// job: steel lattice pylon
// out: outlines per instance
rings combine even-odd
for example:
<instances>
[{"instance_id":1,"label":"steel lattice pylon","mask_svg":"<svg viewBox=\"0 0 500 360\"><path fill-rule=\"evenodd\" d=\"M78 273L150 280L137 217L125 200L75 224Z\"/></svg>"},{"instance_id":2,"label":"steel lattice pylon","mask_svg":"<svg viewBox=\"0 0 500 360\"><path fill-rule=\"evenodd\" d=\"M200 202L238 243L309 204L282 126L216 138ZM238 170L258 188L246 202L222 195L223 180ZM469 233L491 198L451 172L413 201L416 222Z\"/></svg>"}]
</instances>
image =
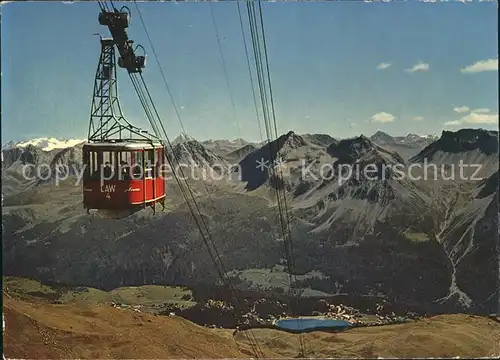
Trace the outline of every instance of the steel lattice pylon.
<instances>
[{"instance_id":1,"label":"steel lattice pylon","mask_svg":"<svg viewBox=\"0 0 500 360\"><path fill-rule=\"evenodd\" d=\"M154 141L159 138L129 123L123 115L118 98L117 85L116 62L114 44L114 39L101 39L101 52L98 66L95 78L88 136L88 141L91 142L146 141Z\"/></svg>"}]
</instances>

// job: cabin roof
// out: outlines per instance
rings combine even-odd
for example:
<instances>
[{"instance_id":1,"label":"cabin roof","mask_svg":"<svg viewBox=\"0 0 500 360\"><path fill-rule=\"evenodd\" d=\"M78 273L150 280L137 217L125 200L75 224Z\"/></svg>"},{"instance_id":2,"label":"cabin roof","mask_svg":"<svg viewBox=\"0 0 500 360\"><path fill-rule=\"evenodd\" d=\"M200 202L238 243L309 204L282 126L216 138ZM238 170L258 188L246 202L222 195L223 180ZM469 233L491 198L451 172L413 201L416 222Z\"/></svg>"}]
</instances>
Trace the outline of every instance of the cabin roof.
<instances>
[{"instance_id":1,"label":"cabin roof","mask_svg":"<svg viewBox=\"0 0 500 360\"><path fill-rule=\"evenodd\" d=\"M85 142L84 147L94 151L101 150L105 151L114 150L126 149L133 150L152 149L161 148L164 146L160 142L156 141L157 142L129 142L123 141L125 142L118 142L114 143L110 142L86 143Z\"/></svg>"}]
</instances>

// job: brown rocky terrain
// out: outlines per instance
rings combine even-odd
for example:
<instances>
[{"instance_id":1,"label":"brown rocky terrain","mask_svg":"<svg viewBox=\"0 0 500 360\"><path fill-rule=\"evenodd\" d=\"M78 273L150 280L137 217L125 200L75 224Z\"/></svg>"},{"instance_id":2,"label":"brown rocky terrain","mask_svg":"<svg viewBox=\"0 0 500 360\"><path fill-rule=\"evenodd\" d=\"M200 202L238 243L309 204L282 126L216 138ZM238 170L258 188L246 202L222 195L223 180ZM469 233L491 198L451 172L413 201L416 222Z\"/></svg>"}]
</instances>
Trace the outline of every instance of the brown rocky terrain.
<instances>
[{"instance_id":1,"label":"brown rocky terrain","mask_svg":"<svg viewBox=\"0 0 500 360\"><path fill-rule=\"evenodd\" d=\"M54 304L38 297L22 298L3 293L4 315L6 326L4 336L4 354L6 358L54 359L59 358L245 358L253 356L247 339L248 330L235 333L228 329L208 329L176 316L162 316L130 309L118 309L105 304L96 305L81 301L64 304ZM299 335L268 329L252 329L253 333L264 356L276 358L296 357L300 352L300 336L304 345L307 357L397 357L401 358L420 357L491 357L500 355L500 324L494 320L486 317L459 314L438 316L406 324L352 329L341 333L315 332Z\"/></svg>"}]
</instances>

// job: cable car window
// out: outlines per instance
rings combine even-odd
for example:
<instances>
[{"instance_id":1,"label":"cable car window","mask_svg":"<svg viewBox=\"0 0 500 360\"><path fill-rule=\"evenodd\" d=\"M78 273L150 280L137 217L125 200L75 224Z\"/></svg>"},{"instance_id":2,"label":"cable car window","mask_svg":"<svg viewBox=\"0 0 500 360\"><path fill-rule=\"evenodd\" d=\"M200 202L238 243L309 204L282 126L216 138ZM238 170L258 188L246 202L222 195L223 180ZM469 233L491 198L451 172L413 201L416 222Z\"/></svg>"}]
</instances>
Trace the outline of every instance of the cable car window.
<instances>
[{"instance_id":1,"label":"cable car window","mask_svg":"<svg viewBox=\"0 0 500 360\"><path fill-rule=\"evenodd\" d=\"M131 160L132 156L131 152L120 152L119 155L119 180L130 180L131 172L130 174L130 169L132 161Z\"/></svg>"},{"instance_id":2,"label":"cable car window","mask_svg":"<svg viewBox=\"0 0 500 360\"><path fill-rule=\"evenodd\" d=\"M90 151L89 153L88 151L88 161L87 165L89 169L89 178L93 178L94 176L94 169L95 163L94 156L94 152Z\"/></svg>"},{"instance_id":3,"label":"cable car window","mask_svg":"<svg viewBox=\"0 0 500 360\"><path fill-rule=\"evenodd\" d=\"M131 159L132 155L131 152L127 151L123 151L119 153L119 158L120 164L125 164L130 165L131 163Z\"/></svg>"},{"instance_id":4,"label":"cable car window","mask_svg":"<svg viewBox=\"0 0 500 360\"><path fill-rule=\"evenodd\" d=\"M143 175L143 152L137 151L134 154L133 174L133 177L135 180L142 179Z\"/></svg>"},{"instance_id":5,"label":"cable car window","mask_svg":"<svg viewBox=\"0 0 500 360\"><path fill-rule=\"evenodd\" d=\"M97 153L95 151L91 151L90 154L90 170L91 174L90 175L92 179L94 179L98 178L99 174L98 157Z\"/></svg>"},{"instance_id":6,"label":"cable car window","mask_svg":"<svg viewBox=\"0 0 500 360\"><path fill-rule=\"evenodd\" d=\"M94 177L98 178L99 177L100 165L99 160L101 159L101 155L96 152L93 152L94 164Z\"/></svg>"},{"instance_id":7,"label":"cable car window","mask_svg":"<svg viewBox=\"0 0 500 360\"><path fill-rule=\"evenodd\" d=\"M96 177L100 177L102 176L103 160L103 153L99 151L97 151L96 154Z\"/></svg>"},{"instance_id":8,"label":"cable car window","mask_svg":"<svg viewBox=\"0 0 500 360\"><path fill-rule=\"evenodd\" d=\"M104 181L105 180L111 180L113 175L113 153L108 151L104 151L102 154L103 160L103 168L102 172Z\"/></svg>"},{"instance_id":9,"label":"cable car window","mask_svg":"<svg viewBox=\"0 0 500 360\"><path fill-rule=\"evenodd\" d=\"M91 170L90 165L91 167L90 161L91 157L89 156L91 155L89 152L85 151L83 155L83 162L84 170L83 168L84 174L83 173L84 179L88 180L90 178L91 174Z\"/></svg>"},{"instance_id":10,"label":"cable car window","mask_svg":"<svg viewBox=\"0 0 500 360\"><path fill-rule=\"evenodd\" d=\"M166 168L165 163L166 165L164 150L164 148L159 148L158 151L159 173L162 178L164 178L166 175Z\"/></svg>"},{"instance_id":11,"label":"cable car window","mask_svg":"<svg viewBox=\"0 0 500 360\"><path fill-rule=\"evenodd\" d=\"M117 180L118 168L118 160L117 162L118 152L115 151L111 151L110 154L110 165L111 163L112 174L113 180Z\"/></svg>"},{"instance_id":12,"label":"cable car window","mask_svg":"<svg viewBox=\"0 0 500 360\"><path fill-rule=\"evenodd\" d=\"M91 151L93 152L89 152L89 164L88 162L89 170L89 177L91 178L95 177L95 162L96 164L95 152Z\"/></svg>"},{"instance_id":13,"label":"cable car window","mask_svg":"<svg viewBox=\"0 0 500 360\"><path fill-rule=\"evenodd\" d=\"M150 149L152 150L145 150L144 153L144 158L145 176L147 178L152 178L153 176L154 156L154 150Z\"/></svg>"},{"instance_id":14,"label":"cable car window","mask_svg":"<svg viewBox=\"0 0 500 360\"><path fill-rule=\"evenodd\" d=\"M109 151L102 151L103 163L104 164L109 163Z\"/></svg>"},{"instance_id":15,"label":"cable car window","mask_svg":"<svg viewBox=\"0 0 500 360\"><path fill-rule=\"evenodd\" d=\"M159 149L155 149L154 152L154 176L155 178L159 177L160 164L159 161Z\"/></svg>"}]
</instances>

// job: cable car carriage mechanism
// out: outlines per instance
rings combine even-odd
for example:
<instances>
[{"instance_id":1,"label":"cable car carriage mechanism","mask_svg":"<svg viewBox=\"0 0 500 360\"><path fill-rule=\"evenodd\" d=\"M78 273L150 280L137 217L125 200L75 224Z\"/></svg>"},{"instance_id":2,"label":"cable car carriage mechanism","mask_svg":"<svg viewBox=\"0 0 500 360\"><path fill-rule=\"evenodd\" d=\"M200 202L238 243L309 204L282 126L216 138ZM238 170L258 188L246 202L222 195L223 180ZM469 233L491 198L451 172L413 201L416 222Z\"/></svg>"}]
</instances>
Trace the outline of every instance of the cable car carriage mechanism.
<instances>
[{"instance_id":1,"label":"cable car carriage mechanism","mask_svg":"<svg viewBox=\"0 0 500 360\"><path fill-rule=\"evenodd\" d=\"M127 38L124 28L128 26L129 14L116 11L99 15L99 23L108 25L114 38L101 38L101 52L95 79L88 136L88 140L83 147L84 174L83 179L83 204L88 213L92 210L97 210L100 215L107 218L120 218L128 216L148 206L154 210L157 202L164 207L165 195L165 179L161 171L165 160L164 145L158 137L133 125L124 118L118 99L115 50L114 45L118 47L120 53L129 55L120 57L119 66L125 68L131 73L140 72L145 64L145 56L135 56L134 51L131 47L132 41ZM114 29L108 22L121 24Z\"/></svg>"}]
</instances>

